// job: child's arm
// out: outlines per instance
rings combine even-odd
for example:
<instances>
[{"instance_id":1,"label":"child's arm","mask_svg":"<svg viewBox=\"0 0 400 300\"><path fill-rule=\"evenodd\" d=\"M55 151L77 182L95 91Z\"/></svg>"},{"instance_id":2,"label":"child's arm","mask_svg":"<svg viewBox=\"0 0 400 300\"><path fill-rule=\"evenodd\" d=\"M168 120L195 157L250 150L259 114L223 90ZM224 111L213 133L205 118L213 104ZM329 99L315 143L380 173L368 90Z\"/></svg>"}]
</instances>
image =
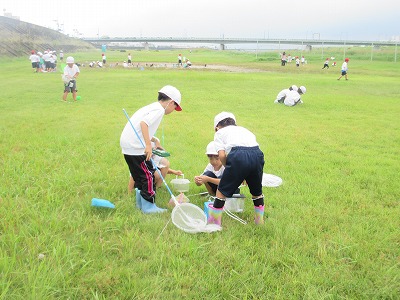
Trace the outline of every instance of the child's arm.
<instances>
[{"instance_id":1,"label":"child's arm","mask_svg":"<svg viewBox=\"0 0 400 300\"><path fill-rule=\"evenodd\" d=\"M155 148L158 149L164 150L164 149L161 145L160 141L157 137L153 136L151 139L151 141L155 144Z\"/></svg>"},{"instance_id":2,"label":"child's arm","mask_svg":"<svg viewBox=\"0 0 400 300\"><path fill-rule=\"evenodd\" d=\"M184 173L180 170L178 170L168 169L167 175L168 174L181 175Z\"/></svg>"},{"instance_id":3,"label":"child's arm","mask_svg":"<svg viewBox=\"0 0 400 300\"><path fill-rule=\"evenodd\" d=\"M195 176L195 181L196 185L200 186L201 185L207 183L212 183L216 185L218 185L220 181L220 178L213 178L205 175L201 175L199 176Z\"/></svg>"},{"instance_id":4,"label":"child's arm","mask_svg":"<svg viewBox=\"0 0 400 300\"><path fill-rule=\"evenodd\" d=\"M219 150L218 152L219 158L223 166L226 166L226 154L225 150Z\"/></svg>"},{"instance_id":5,"label":"child's arm","mask_svg":"<svg viewBox=\"0 0 400 300\"><path fill-rule=\"evenodd\" d=\"M140 122L141 130L143 135L145 147L145 151L146 159L147 161L151 159L152 155L152 151L151 140L149 134L148 125L143 121Z\"/></svg>"}]
</instances>

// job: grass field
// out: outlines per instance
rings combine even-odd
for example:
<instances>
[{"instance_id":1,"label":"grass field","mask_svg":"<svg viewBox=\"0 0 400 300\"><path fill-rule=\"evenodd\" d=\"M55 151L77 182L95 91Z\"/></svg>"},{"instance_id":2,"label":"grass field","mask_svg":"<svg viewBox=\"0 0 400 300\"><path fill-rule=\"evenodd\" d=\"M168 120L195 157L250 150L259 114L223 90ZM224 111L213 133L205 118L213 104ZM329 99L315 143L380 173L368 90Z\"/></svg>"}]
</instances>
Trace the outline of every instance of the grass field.
<instances>
[{"instance_id":1,"label":"grass field","mask_svg":"<svg viewBox=\"0 0 400 300\"><path fill-rule=\"evenodd\" d=\"M400 299L400 101L400 64L384 59L370 62L368 49L350 56L349 81L337 81L341 66L340 52L327 55L337 57L338 67L323 71L321 53L307 54L308 64L299 68L294 66L280 67L277 53L259 53L256 60L254 53L194 50L189 56L194 64L222 64L261 69L266 72L243 73L165 68L126 69L118 68L92 69L82 66L78 84L81 100L76 103L61 103L62 89L61 73L33 74L28 59L0 59L0 169L0 299L314 299ZM127 195L128 171L119 146L119 138L126 121L122 108L132 114L139 108L156 100L158 89L167 83L181 89L183 110L164 117L158 135L171 155L171 168L182 170L191 183L188 195L205 191L193 183L193 177L202 172L207 163L205 147L213 138L213 117L221 111L233 111L239 124L254 132L266 159L265 172L279 176L285 181L279 188L264 188L266 203L265 225L257 228L253 223L253 210L248 188L241 188L247 198L244 212L238 215L250 223L245 226L223 214L223 231L218 233L190 235L169 224L170 212L160 215L144 215L134 207L134 196ZM273 103L278 91L293 84L307 86L303 105L287 107ZM178 52L170 51L160 52L132 51L134 62L175 62ZM108 199L117 206L112 210L94 208L89 205L93 197ZM157 205L166 207L170 197L164 186L157 193ZM99 60L100 52L73 54L78 61ZM107 55L109 62L125 60L127 53L110 51ZM206 199L194 195L190 200L201 207Z\"/></svg>"}]
</instances>

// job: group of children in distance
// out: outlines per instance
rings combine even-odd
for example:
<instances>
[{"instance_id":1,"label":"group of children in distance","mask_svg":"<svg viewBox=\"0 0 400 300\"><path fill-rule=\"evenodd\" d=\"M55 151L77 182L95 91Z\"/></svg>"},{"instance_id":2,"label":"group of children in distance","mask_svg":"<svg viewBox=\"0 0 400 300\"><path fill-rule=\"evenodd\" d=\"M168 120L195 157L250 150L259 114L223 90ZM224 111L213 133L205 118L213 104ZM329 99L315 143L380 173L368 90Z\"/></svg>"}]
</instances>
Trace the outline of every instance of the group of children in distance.
<instances>
[{"instance_id":1,"label":"group of children in distance","mask_svg":"<svg viewBox=\"0 0 400 300\"><path fill-rule=\"evenodd\" d=\"M44 72L42 73L49 72L55 72L56 70L57 60L57 56L56 51L47 50L43 53L39 51L37 52L36 53L33 49L29 58L31 62L32 68L33 68L35 73ZM63 58L63 52L64 51L60 50L60 59L62 62Z\"/></svg>"},{"instance_id":2,"label":"group of children in distance","mask_svg":"<svg viewBox=\"0 0 400 300\"><path fill-rule=\"evenodd\" d=\"M214 117L214 141L208 145L206 151L210 164L202 175L194 177L197 185L205 184L208 191L216 196L213 204L209 204L208 223L221 225L221 218L226 198L230 198L235 193L242 182L246 181L251 194L255 210L255 224L264 224L264 196L262 192L262 181L264 162L264 154L260 149L254 134L244 127L237 126L235 116L228 112L222 112ZM156 188L155 167L152 162L152 138L159 126L164 115L170 114L174 111L181 111L181 92L173 86L168 85L158 90L158 101L141 108L132 115L123 130L120 139L120 146L131 175L136 193L136 206L144 213L148 214L165 212L166 210L156 205Z\"/></svg>"},{"instance_id":3,"label":"group of children in distance","mask_svg":"<svg viewBox=\"0 0 400 300\"><path fill-rule=\"evenodd\" d=\"M348 80L348 76L347 74L348 70L348 66L349 58L345 58L345 59L342 65L341 70L341 76L337 79L340 80L344 75L345 77L345 79ZM330 59L328 58L327 57L322 68L323 69L329 69L329 63ZM336 67L336 63L335 60L332 64L332 66ZM331 59L334 59L334 57L331 57Z\"/></svg>"}]
</instances>

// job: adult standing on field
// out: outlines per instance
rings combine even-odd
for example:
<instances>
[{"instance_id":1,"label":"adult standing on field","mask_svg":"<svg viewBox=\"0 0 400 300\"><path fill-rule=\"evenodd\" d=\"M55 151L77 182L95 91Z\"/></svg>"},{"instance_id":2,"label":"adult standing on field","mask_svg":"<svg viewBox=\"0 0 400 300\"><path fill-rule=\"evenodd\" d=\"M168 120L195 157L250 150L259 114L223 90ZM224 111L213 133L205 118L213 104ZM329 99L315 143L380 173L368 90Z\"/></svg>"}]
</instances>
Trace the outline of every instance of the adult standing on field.
<instances>
[{"instance_id":1,"label":"adult standing on field","mask_svg":"<svg viewBox=\"0 0 400 300\"><path fill-rule=\"evenodd\" d=\"M283 52L281 56L281 66L285 66L287 61L287 59L286 52Z\"/></svg>"},{"instance_id":2,"label":"adult standing on field","mask_svg":"<svg viewBox=\"0 0 400 300\"><path fill-rule=\"evenodd\" d=\"M64 89L63 100L66 101L69 92L72 92L73 96L73 100L76 101L76 94L77 90L76 79L79 76L80 72L79 68L74 62L74 58L70 56L66 59L67 66L65 66L63 76L64 85Z\"/></svg>"},{"instance_id":3,"label":"adult standing on field","mask_svg":"<svg viewBox=\"0 0 400 300\"><path fill-rule=\"evenodd\" d=\"M178 56L178 66L182 66L182 56L180 53Z\"/></svg>"},{"instance_id":4,"label":"adult standing on field","mask_svg":"<svg viewBox=\"0 0 400 300\"><path fill-rule=\"evenodd\" d=\"M345 60L342 65L341 72L341 76L336 80L340 80L344 75L345 77L345 79L348 80L347 71L348 73L348 66L349 58L345 58Z\"/></svg>"},{"instance_id":5,"label":"adult standing on field","mask_svg":"<svg viewBox=\"0 0 400 300\"><path fill-rule=\"evenodd\" d=\"M132 64L132 60L131 53L129 53L128 56L128 66L131 66Z\"/></svg>"}]
</instances>

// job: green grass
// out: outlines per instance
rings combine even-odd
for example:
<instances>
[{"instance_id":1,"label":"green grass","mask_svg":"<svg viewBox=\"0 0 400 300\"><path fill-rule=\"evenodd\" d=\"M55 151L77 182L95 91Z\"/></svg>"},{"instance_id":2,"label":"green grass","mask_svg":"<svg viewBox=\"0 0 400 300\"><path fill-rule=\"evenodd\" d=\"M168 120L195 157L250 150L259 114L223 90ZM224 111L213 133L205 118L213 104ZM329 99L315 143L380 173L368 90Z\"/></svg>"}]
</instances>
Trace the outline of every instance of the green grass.
<instances>
[{"instance_id":1,"label":"green grass","mask_svg":"<svg viewBox=\"0 0 400 300\"><path fill-rule=\"evenodd\" d=\"M257 67L268 72L241 73L151 68L126 70L121 68L92 69L82 68L78 83L80 102L68 104L61 102L62 84L60 73L32 74L28 59L0 60L2 71L0 75L0 237L0 299L199 299L396 299L400 298L399 203L400 179L400 102L399 63L369 60L367 48L357 59L350 56L349 81L337 81L341 66L321 71L323 63L319 53L307 54L309 65L297 69L292 65L281 69L276 53L263 53L258 56L273 58L265 61L255 59L254 53L194 50L190 57L193 62ZM265 172L280 176L285 183L278 188L264 188L266 203L266 221L263 227L253 225L253 211L248 189L241 189L246 195L245 212L239 215L250 223L245 226L224 214L222 233L190 235L179 230L170 222L162 233L171 213L160 215L144 215L134 208L134 197L127 195L128 171L119 146L119 138L126 121L122 107L131 114L139 108L156 100L158 88L170 83L181 90L183 111L165 116L158 135L164 138L164 146L171 154L171 168L182 170L191 182L189 195L205 191L193 183L193 177L201 172L207 163L205 147L213 138L213 117L222 110L234 112L239 124L255 133L266 158ZM303 105L290 108L272 103L277 93L292 84L307 86ZM175 62L178 51L132 51L134 61ZM89 206L93 197L108 199L117 206L114 210L96 209ZM157 203L165 208L170 198L166 188L158 189ZM78 61L95 60L100 52L73 54ZM107 55L110 62L124 60L128 53L111 51ZM194 196L190 200L201 207L205 199ZM44 259L37 259L40 253L45 255Z\"/></svg>"}]
</instances>

